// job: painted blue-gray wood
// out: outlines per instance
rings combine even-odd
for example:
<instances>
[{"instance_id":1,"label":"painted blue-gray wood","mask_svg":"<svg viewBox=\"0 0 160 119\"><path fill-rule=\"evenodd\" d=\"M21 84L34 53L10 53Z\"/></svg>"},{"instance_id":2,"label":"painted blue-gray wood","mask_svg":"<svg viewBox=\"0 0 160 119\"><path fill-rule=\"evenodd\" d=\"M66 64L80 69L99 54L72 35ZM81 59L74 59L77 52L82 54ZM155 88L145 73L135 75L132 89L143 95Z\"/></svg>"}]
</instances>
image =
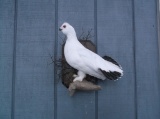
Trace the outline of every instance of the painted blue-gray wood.
<instances>
[{"instance_id":1,"label":"painted blue-gray wood","mask_svg":"<svg viewBox=\"0 0 160 119\"><path fill-rule=\"evenodd\" d=\"M54 37L55 33L54 34L55 28L54 24L55 18L55 1L45 0L40 1L38 0L17 0L17 26L16 59L16 69L15 92L15 113L14 115L15 119L45 119L54 118L54 76L53 65L48 65L51 61L49 54L53 55L54 49L54 41L55 41Z\"/></svg>"},{"instance_id":2,"label":"painted blue-gray wood","mask_svg":"<svg viewBox=\"0 0 160 119\"><path fill-rule=\"evenodd\" d=\"M141 119L143 118L148 119L159 119L160 117L160 85L159 68L158 51L158 47L157 28L156 7L156 0L149 1L141 0L135 0L135 34L136 50L135 48L136 55L135 60L136 58L136 72L137 86L136 84L137 92L137 108L138 118Z\"/></svg>"},{"instance_id":3,"label":"painted blue-gray wood","mask_svg":"<svg viewBox=\"0 0 160 119\"><path fill-rule=\"evenodd\" d=\"M13 51L14 33L14 1L10 0L1 0L0 3L0 118L3 119L11 119L12 98L12 75L13 57Z\"/></svg>"},{"instance_id":4,"label":"painted blue-gray wood","mask_svg":"<svg viewBox=\"0 0 160 119\"><path fill-rule=\"evenodd\" d=\"M95 117L95 92L80 92L74 95L76 96L72 97L69 97L68 90L62 84L60 80L57 87L57 119L75 119L73 118L80 119L94 119ZM62 25L62 23L67 21L68 22L74 26L77 33L77 36L80 36L83 32L87 33L89 29L90 30L93 29L92 34L93 36L94 30L94 0L81 1L81 0L76 1L72 0L68 0L67 3L65 0L61 0L58 4L58 26ZM60 37L58 40L58 54L57 58L60 58L62 54L61 53L62 46L59 44L62 44L62 40ZM59 36L63 37L64 35L60 32L59 31ZM93 37L92 39L93 43L95 39Z\"/></svg>"},{"instance_id":5,"label":"painted blue-gray wood","mask_svg":"<svg viewBox=\"0 0 160 119\"><path fill-rule=\"evenodd\" d=\"M134 54L133 33L134 35L133 28L133 21L132 0L122 1L115 0L109 1L103 0L99 0L97 6L97 16L98 14L97 25L98 29L97 30L98 35L97 36L97 42L98 52L101 56L108 55L112 57L118 61L122 66L124 71L124 76L118 81L111 81L107 80L100 83L102 85L103 89L104 90L99 91L98 96L98 115L99 119L104 119L108 118L113 119L117 119L121 118L126 119L134 119L136 118L135 111L135 81L134 58Z\"/></svg>"},{"instance_id":6,"label":"painted blue-gray wood","mask_svg":"<svg viewBox=\"0 0 160 119\"><path fill-rule=\"evenodd\" d=\"M121 118L126 119L160 119L160 86L159 75L158 42L156 4L156 0L149 1L143 0L89 0L85 1L79 0L51 0L1 0L0 3L0 83L0 119L76 119L117 119ZM120 80L115 82L107 80L97 82L104 88L100 91L96 92L77 92L74 97L70 97L66 88L61 83L56 74L57 67L48 64L52 62L50 58L50 54L57 59L61 57L61 48L62 40L59 36L63 37L64 35L60 32L58 32L58 28L65 20L74 26L78 36L80 36L83 32L87 33L90 28L94 30L90 33L94 36L91 40L97 45L97 51L101 56L108 55L117 60L122 66L124 70L124 76Z\"/></svg>"}]
</instances>

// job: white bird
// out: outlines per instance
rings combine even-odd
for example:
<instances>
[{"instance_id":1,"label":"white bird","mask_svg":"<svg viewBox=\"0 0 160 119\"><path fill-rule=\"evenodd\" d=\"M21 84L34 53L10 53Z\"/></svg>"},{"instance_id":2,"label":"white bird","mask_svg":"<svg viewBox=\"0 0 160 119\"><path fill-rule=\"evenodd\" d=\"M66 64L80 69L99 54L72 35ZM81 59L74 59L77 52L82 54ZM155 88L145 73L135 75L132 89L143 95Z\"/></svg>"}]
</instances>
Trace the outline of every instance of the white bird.
<instances>
[{"instance_id":1,"label":"white bird","mask_svg":"<svg viewBox=\"0 0 160 119\"><path fill-rule=\"evenodd\" d=\"M78 41L75 30L74 29L70 24L65 22L62 25L59 29L64 34L68 37L67 38L64 48L64 53L67 63L72 67L78 70L78 74L73 76L75 77L73 81L82 81L86 76L86 74L88 74L97 78L104 80L107 78L111 80L116 80L122 76L123 75L123 71L121 66L114 60L110 57L106 56L103 58L91 51L86 48Z\"/></svg>"}]
</instances>

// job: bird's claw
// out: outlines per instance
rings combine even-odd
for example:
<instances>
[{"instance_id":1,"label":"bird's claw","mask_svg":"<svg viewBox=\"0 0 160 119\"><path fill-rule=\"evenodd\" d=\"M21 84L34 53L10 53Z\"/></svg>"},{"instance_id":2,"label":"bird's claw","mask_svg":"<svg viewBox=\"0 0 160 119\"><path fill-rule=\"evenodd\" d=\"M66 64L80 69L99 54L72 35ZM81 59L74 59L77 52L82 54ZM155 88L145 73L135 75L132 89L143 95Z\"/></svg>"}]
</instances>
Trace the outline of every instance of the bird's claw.
<instances>
[{"instance_id":1,"label":"bird's claw","mask_svg":"<svg viewBox=\"0 0 160 119\"><path fill-rule=\"evenodd\" d=\"M74 78L73 82L78 81L80 81L80 83L83 79L79 77L75 77L77 78Z\"/></svg>"},{"instance_id":2,"label":"bird's claw","mask_svg":"<svg viewBox=\"0 0 160 119\"><path fill-rule=\"evenodd\" d=\"M79 75L74 74L73 73L73 77L75 78Z\"/></svg>"}]
</instances>

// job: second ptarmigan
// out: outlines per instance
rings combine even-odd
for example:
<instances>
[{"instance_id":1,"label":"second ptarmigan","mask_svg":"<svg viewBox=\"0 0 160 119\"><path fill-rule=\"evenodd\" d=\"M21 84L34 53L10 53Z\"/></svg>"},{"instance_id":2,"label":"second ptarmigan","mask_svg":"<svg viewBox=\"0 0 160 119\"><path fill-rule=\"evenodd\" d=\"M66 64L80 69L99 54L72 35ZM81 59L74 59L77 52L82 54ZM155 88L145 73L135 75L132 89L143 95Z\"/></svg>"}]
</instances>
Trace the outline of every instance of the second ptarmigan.
<instances>
[{"instance_id":1,"label":"second ptarmigan","mask_svg":"<svg viewBox=\"0 0 160 119\"><path fill-rule=\"evenodd\" d=\"M74 68L78 70L77 76L76 74L74 80L75 81L82 81L86 76L86 74L88 74L95 77L103 80L107 78L111 80L116 80L122 76L123 75L123 71L121 66L114 60L110 57L106 56L102 58L100 56L84 47L78 40L74 29L70 24L65 22L62 25L59 29L61 31L67 36L67 39L64 48L64 53L67 63Z\"/></svg>"}]
</instances>

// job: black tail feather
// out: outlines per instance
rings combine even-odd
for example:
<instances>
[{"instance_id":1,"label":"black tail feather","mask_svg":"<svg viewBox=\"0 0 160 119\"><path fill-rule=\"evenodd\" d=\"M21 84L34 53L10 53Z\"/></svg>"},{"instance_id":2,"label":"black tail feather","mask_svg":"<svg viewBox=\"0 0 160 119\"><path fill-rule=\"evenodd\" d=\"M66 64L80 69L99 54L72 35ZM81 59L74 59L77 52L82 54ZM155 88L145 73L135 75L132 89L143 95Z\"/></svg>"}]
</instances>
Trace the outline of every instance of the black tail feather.
<instances>
[{"instance_id":1,"label":"black tail feather","mask_svg":"<svg viewBox=\"0 0 160 119\"><path fill-rule=\"evenodd\" d=\"M106 77L107 78L111 80L116 80L121 77L121 73L120 73L116 71L115 71L111 72L113 71L106 72L105 70L99 69Z\"/></svg>"},{"instance_id":2,"label":"black tail feather","mask_svg":"<svg viewBox=\"0 0 160 119\"><path fill-rule=\"evenodd\" d=\"M108 56L104 56L103 59L104 59L120 67L121 67L115 60Z\"/></svg>"}]
</instances>

